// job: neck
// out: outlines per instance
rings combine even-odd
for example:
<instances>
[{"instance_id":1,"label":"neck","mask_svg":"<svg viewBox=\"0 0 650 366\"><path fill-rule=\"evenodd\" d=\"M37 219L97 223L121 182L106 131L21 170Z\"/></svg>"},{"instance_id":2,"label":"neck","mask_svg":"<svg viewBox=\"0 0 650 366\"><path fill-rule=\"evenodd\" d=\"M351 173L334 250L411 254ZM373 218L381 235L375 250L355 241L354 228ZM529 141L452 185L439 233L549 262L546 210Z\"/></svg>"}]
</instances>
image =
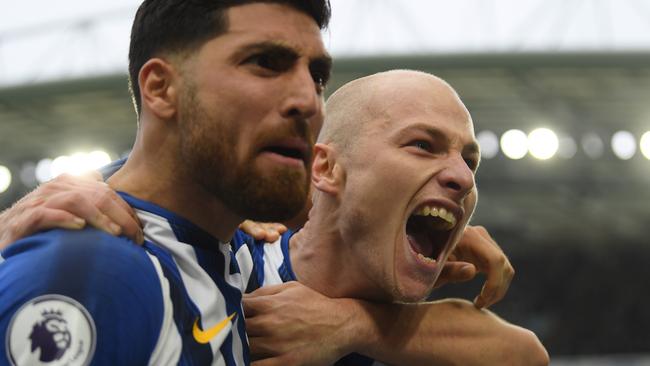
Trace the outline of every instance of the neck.
<instances>
[{"instance_id":1,"label":"neck","mask_svg":"<svg viewBox=\"0 0 650 366\"><path fill-rule=\"evenodd\" d=\"M114 189L125 192L133 196L153 203L185 218L223 242L230 240L242 219L231 211L217 198L198 184L184 172L182 162L178 161L177 149L173 148L176 138L173 134L158 131L144 139L145 133L138 133L134 147L125 165L108 180L108 184ZM140 129L147 128L146 124L141 124Z\"/></svg>"},{"instance_id":2,"label":"neck","mask_svg":"<svg viewBox=\"0 0 650 366\"><path fill-rule=\"evenodd\" d=\"M290 258L294 272L299 282L331 298L349 297L372 300L377 296L367 291L374 286L370 286L357 262L351 249L353 243L345 242L341 233L340 211L335 207L326 207L316 204L310 212L309 219L303 228L290 239ZM328 213L323 215L319 213Z\"/></svg>"}]
</instances>

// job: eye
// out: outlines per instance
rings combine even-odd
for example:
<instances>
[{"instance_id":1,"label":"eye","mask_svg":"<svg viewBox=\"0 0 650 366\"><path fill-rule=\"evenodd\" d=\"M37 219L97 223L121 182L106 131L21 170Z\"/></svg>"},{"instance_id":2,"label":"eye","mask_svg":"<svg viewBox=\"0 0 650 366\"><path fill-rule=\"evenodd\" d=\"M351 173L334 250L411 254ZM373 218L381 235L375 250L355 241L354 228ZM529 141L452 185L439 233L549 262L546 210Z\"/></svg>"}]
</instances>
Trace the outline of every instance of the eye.
<instances>
[{"instance_id":1,"label":"eye","mask_svg":"<svg viewBox=\"0 0 650 366\"><path fill-rule=\"evenodd\" d=\"M330 78L330 68L324 65L320 65L310 65L310 72L316 86L317 91L319 94L323 93L325 89Z\"/></svg>"},{"instance_id":2,"label":"eye","mask_svg":"<svg viewBox=\"0 0 650 366\"><path fill-rule=\"evenodd\" d=\"M475 159L469 158L465 158L464 160L467 166L468 166L474 173L478 167L478 161Z\"/></svg>"},{"instance_id":3,"label":"eye","mask_svg":"<svg viewBox=\"0 0 650 366\"><path fill-rule=\"evenodd\" d=\"M423 140L416 140L412 142L411 141L410 145L415 147L421 150L428 152L432 152L432 145L430 142Z\"/></svg>"},{"instance_id":4,"label":"eye","mask_svg":"<svg viewBox=\"0 0 650 366\"><path fill-rule=\"evenodd\" d=\"M276 72L280 72L288 69L292 66L294 58L290 57L284 57L273 52L261 52L253 55L245 59L243 63L251 65L265 71Z\"/></svg>"},{"instance_id":5,"label":"eye","mask_svg":"<svg viewBox=\"0 0 650 366\"><path fill-rule=\"evenodd\" d=\"M327 83L327 79L325 77L318 75L313 75L313 79L316 86L316 91L317 89L318 94L322 94L325 91Z\"/></svg>"}]
</instances>

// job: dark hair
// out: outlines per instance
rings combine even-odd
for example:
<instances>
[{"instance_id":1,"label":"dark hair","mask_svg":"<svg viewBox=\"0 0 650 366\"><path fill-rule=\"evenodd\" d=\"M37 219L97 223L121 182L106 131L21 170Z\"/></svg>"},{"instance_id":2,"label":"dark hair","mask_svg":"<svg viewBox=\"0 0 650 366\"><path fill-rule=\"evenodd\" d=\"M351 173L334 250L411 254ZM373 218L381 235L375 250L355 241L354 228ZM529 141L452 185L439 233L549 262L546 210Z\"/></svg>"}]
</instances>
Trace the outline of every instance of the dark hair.
<instances>
[{"instance_id":1,"label":"dark hair","mask_svg":"<svg viewBox=\"0 0 650 366\"><path fill-rule=\"evenodd\" d=\"M321 29L326 28L329 22L331 11L329 0L146 0L140 5L133 22L129 52L129 84L136 111L139 115L141 111L141 97L138 82L139 71L148 60L164 52L177 52L195 49L211 39L227 31L228 26L225 12L230 7L252 3L276 3L290 6L312 17Z\"/></svg>"}]
</instances>

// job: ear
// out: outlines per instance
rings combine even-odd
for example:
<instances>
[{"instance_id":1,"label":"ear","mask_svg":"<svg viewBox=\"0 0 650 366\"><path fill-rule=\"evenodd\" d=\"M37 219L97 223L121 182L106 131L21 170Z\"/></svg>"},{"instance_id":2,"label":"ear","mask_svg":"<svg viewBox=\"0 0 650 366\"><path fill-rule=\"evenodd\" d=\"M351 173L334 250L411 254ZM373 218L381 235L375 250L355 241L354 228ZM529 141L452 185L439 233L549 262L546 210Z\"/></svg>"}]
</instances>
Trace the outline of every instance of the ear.
<instances>
[{"instance_id":1,"label":"ear","mask_svg":"<svg viewBox=\"0 0 650 366\"><path fill-rule=\"evenodd\" d=\"M164 120L172 118L176 114L177 106L177 83L178 75L172 64L160 58L153 58L146 62L141 69L139 75L139 83L143 109L146 107L150 112L159 118Z\"/></svg>"},{"instance_id":2,"label":"ear","mask_svg":"<svg viewBox=\"0 0 650 366\"><path fill-rule=\"evenodd\" d=\"M314 146L314 157L312 165L312 183L315 188L322 192L334 195L339 195L345 182L345 172L337 159L338 155L336 150L332 146L319 143Z\"/></svg>"}]
</instances>

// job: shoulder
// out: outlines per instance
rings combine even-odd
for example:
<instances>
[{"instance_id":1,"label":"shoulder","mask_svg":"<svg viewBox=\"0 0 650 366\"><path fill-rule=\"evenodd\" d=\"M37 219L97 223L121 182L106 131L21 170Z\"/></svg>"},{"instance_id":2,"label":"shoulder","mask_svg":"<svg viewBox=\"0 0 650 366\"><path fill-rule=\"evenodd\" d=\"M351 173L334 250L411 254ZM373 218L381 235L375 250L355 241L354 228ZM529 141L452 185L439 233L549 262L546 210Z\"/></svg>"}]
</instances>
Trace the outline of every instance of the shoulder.
<instances>
[{"instance_id":1,"label":"shoulder","mask_svg":"<svg viewBox=\"0 0 650 366\"><path fill-rule=\"evenodd\" d=\"M85 341L85 345L60 343L70 349L77 347L75 352L88 356L89 346L97 347L97 355L93 360L99 364L118 362L132 362L122 358L127 352L119 352L125 345L131 357L146 357L147 350L152 348L158 335L163 309L161 282L151 259L144 249L123 238L114 237L94 229L87 229L79 231L53 230L26 238L12 245L2 253L5 260L0 266L0 336L4 339L9 351L25 357L36 347L42 346L41 355L46 348L52 349L49 323L54 322L69 335ZM125 344L118 339L134 339L132 346Z\"/></svg>"},{"instance_id":2,"label":"shoulder","mask_svg":"<svg viewBox=\"0 0 650 366\"><path fill-rule=\"evenodd\" d=\"M28 237L15 243L3 251L2 255L5 260L0 267L0 283L7 276L14 277L18 274L24 276L33 277L46 274L50 282L58 278L63 278L67 281L83 281L89 283L99 280L104 277L110 277L117 280L123 278L135 283L156 275L153 265L145 250L124 237L115 237L95 229L90 228L78 231L62 230L53 230ZM94 276L84 275L90 273L98 273Z\"/></svg>"}]
</instances>

